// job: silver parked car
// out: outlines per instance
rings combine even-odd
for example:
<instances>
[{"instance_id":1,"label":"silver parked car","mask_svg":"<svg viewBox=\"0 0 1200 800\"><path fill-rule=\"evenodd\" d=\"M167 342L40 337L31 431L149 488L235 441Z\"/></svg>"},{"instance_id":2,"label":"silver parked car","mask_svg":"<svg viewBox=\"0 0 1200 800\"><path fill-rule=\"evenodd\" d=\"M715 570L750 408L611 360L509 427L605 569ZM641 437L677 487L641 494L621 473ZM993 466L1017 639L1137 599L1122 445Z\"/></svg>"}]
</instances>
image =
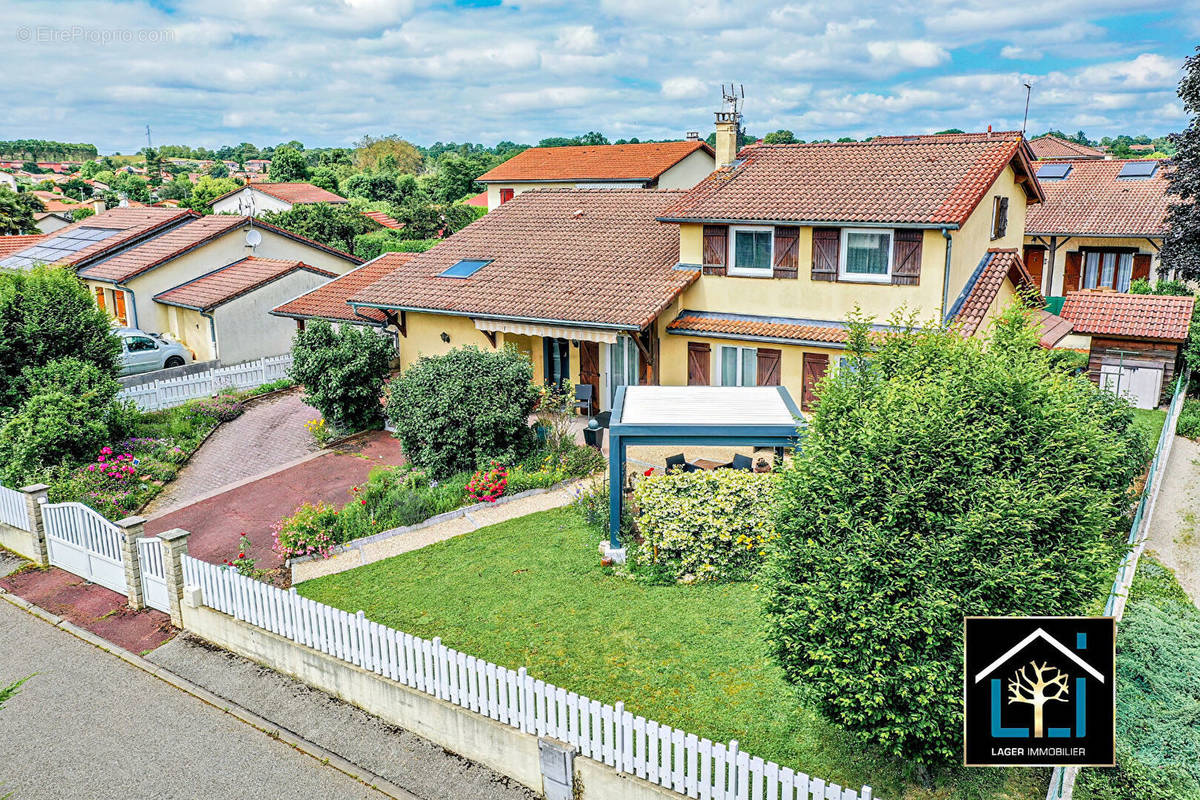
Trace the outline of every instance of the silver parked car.
<instances>
[{"instance_id":1,"label":"silver parked car","mask_svg":"<svg viewBox=\"0 0 1200 800\"><path fill-rule=\"evenodd\" d=\"M190 351L179 342L166 338L159 334L145 332L136 328L125 327L115 329L114 333L121 338L122 348L120 359L121 366L120 375L126 375L147 372L172 367L181 366L193 360Z\"/></svg>"}]
</instances>

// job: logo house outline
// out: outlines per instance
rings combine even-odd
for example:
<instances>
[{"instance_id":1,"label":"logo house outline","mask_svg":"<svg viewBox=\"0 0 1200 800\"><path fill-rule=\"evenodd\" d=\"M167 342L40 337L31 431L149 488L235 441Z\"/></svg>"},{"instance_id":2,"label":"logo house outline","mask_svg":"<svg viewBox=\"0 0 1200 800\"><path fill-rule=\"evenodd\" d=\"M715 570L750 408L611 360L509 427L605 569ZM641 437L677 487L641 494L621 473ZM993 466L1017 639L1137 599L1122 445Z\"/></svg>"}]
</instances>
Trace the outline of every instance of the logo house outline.
<instances>
[{"instance_id":1,"label":"logo house outline","mask_svg":"<svg viewBox=\"0 0 1200 800\"><path fill-rule=\"evenodd\" d=\"M1043 629L1039 627L974 675L973 683L977 684L993 672L1008 662L1035 640L1040 639L1048 643L1102 684L1107 682L1105 676ZM1075 728L1052 727L1046 732L1050 739L1083 738L1087 734L1086 701L1086 677L1077 676L1074 682ZM1030 738L1030 728L1008 727L1002 726L1001 717L1003 683L1000 678L992 678L990 694L990 732L993 738ZM1086 647L1086 633L1077 633L1078 646L1082 649Z\"/></svg>"}]
</instances>

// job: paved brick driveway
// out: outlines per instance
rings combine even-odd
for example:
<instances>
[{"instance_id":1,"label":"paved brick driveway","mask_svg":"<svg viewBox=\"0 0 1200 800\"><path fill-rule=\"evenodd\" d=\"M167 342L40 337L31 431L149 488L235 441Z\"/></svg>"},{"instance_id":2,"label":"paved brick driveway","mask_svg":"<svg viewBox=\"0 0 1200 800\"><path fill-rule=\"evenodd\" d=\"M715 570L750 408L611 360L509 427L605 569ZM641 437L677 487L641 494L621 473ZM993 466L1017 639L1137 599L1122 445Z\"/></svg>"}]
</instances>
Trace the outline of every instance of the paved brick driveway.
<instances>
[{"instance_id":1,"label":"paved brick driveway","mask_svg":"<svg viewBox=\"0 0 1200 800\"><path fill-rule=\"evenodd\" d=\"M143 514L149 516L179 506L229 484L267 472L273 468L293 461L319 449L304 424L320 417L320 412L302 402L300 389L252 403L242 416L218 428L165 490L152 501Z\"/></svg>"}]
</instances>

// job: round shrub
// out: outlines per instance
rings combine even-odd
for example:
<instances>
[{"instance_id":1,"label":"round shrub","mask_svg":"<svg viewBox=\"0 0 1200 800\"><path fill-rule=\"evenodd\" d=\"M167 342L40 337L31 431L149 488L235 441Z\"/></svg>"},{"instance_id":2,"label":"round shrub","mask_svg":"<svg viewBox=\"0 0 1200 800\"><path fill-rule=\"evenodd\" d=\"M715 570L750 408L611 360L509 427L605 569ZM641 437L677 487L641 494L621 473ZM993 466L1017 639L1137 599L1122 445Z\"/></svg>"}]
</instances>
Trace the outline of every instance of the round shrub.
<instances>
[{"instance_id":1,"label":"round shrub","mask_svg":"<svg viewBox=\"0 0 1200 800\"><path fill-rule=\"evenodd\" d=\"M643 541L635 556L639 564L666 566L678 581L748 579L759 565L766 547L776 536L773 518L778 475L773 473L760 474L738 470L723 469L714 471L684 472L641 477L634 488L634 501L639 513L637 520Z\"/></svg>"},{"instance_id":2,"label":"round shrub","mask_svg":"<svg viewBox=\"0 0 1200 800\"><path fill-rule=\"evenodd\" d=\"M84 397L53 391L31 396L0 427L0 479L8 486L23 486L48 468L61 464L74 463L90 458L105 442L109 434L106 417L96 414L94 406Z\"/></svg>"},{"instance_id":3,"label":"round shrub","mask_svg":"<svg viewBox=\"0 0 1200 800\"><path fill-rule=\"evenodd\" d=\"M822 383L820 399L793 469L782 472L776 540L762 581L767 590L768 638L785 673L811 708L862 738L923 770L948 764L961 758L962 622L964 615L1075 615L1105 595L1124 538L1114 535L1130 506L1130 486L1148 454L1128 404L1081 378L1053 369L1026 314L1013 309L1001 319L989 342L935 329L899 332L868 345L869 327L860 319L851 326L851 368L836 371Z\"/></svg>"},{"instance_id":4,"label":"round shrub","mask_svg":"<svg viewBox=\"0 0 1200 800\"><path fill-rule=\"evenodd\" d=\"M516 464L535 447L536 438L527 420L540 396L529 360L512 347L493 352L465 346L439 356L422 357L387 385L387 409L408 460L439 478L492 464Z\"/></svg>"},{"instance_id":5,"label":"round shrub","mask_svg":"<svg viewBox=\"0 0 1200 800\"><path fill-rule=\"evenodd\" d=\"M365 326L343 325L336 332L326 320L314 320L295 336L293 347L293 363L288 376L305 387L304 401L321 412L327 421L339 430L348 433L380 427L384 418L380 398L394 352L394 345L390 339Z\"/></svg>"}]
</instances>

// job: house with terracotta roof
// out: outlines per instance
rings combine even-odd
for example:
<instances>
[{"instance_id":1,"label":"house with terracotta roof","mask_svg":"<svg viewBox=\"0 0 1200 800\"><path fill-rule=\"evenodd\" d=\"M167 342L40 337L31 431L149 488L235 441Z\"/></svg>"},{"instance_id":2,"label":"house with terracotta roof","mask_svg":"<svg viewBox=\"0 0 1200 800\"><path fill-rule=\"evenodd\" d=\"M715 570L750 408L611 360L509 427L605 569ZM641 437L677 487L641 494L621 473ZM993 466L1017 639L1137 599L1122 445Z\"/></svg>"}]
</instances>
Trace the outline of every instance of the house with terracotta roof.
<instances>
[{"instance_id":1,"label":"house with terracotta roof","mask_svg":"<svg viewBox=\"0 0 1200 800\"><path fill-rule=\"evenodd\" d=\"M925 319L954 321L968 333L981 333L1005 305L1028 289L1027 303L1042 304L1020 259L1026 208L1042 199L1026 143L1019 135L911 142L754 146L732 153L736 126L718 119L718 151L731 159L689 190L560 188L518 195L435 248L399 262L399 253L380 256L379 267L394 259L391 272L346 298L356 312L377 309L399 333L401 364L465 344L494 348L510 342L531 356L539 380L591 384L600 409L610 407L618 387L629 384L786 385L810 409L816 384L845 354L847 313L858 306L884 326L895 311L905 308Z\"/></svg>"},{"instance_id":2,"label":"house with terracotta roof","mask_svg":"<svg viewBox=\"0 0 1200 800\"><path fill-rule=\"evenodd\" d=\"M352 308L348 301L360 292L405 264L414 257L415 253L393 252L376 258L303 294L292 298L271 310L272 315L295 320L297 330L303 330L307 321L317 319L324 319L336 325L353 324L383 329L388 328L390 333L399 334L399 326L389 326L388 314L377 308Z\"/></svg>"},{"instance_id":3,"label":"house with terracotta roof","mask_svg":"<svg viewBox=\"0 0 1200 800\"><path fill-rule=\"evenodd\" d=\"M296 259L279 259L248 256L154 295L154 302L169 309L176 330L187 332L206 329L209 337L193 336L187 341L198 360L220 360L225 363L237 363L289 351L294 330L292 325L266 313L282 300L312 289L337 276L334 272L312 266Z\"/></svg>"},{"instance_id":4,"label":"house with terracotta roof","mask_svg":"<svg viewBox=\"0 0 1200 800\"><path fill-rule=\"evenodd\" d=\"M1045 159L1058 160L1103 159L1107 155L1101 150L1050 134L1030 140L1030 147L1037 159L1041 160Z\"/></svg>"},{"instance_id":5,"label":"house with terracotta roof","mask_svg":"<svg viewBox=\"0 0 1200 800\"><path fill-rule=\"evenodd\" d=\"M1170 400L1171 388L1180 359L1180 349L1188 338L1195 298L1152 295L1133 295L1100 290L1068 291L1057 315L1071 325L1072 335L1088 338L1088 376L1103 388L1126 397L1138 408L1153 408Z\"/></svg>"},{"instance_id":6,"label":"house with terracotta roof","mask_svg":"<svg viewBox=\"0 0 1200 800\"><path fill-rule=\"evenodd\" d=\"M1035 168L1046 199L1039 205L1030 207L1025 226L1024 253L1025 264L1047 297L1083 289L1104 288L1126 293L1132 280L1158 276L1160 248L1165 234L1165 217L1171 201L1168 195L1169 171L1167 165L1151 159L1061 160L1038 162Z\"/></svg>"},{"instance_id":7,"label":"house with terracotta roof","mask_svg":"<svg viewBox=\"0 0 1200 800\"><path fill-rule=\"evenodd\" d=\"M212 207L215 214L235 214L257 217L269 212L280 212L289 210L296 205L323 203L332 204L348 204L347 199L309 183L284 183L252 182L220 196L213 201Z\"/></svg>"},{"instance_id":8,"label":"house with terracotta roof","mask_svg":"<svg viewBox=\"0 0 1200 800\"><path fill-rule=\"evenodd\" d=\"M278 354L277 339L264 334L261 321L238 335L227 325L223 348L204 306L192 310L178 303L162 302L169 292L237 263L243 266L203 285L227 284L235 276L247 275L272 260L302 265L303 279L292 277L299 267L287 273L288 280L278 286L252 283L233 299L257 305L259 317L290 338L290 326L266 313L281 301L362 263L359 258L249 217L226 215L203 216L185 209L147 207L112 209L77 222L0 259L0 268L23 269L41 263L72 267L102 307L117 323L172 336L189 347L198 358L220 358L232 364L230 353L240 357L246 350L257 350L258 356Z\"/></svg>"},{"instance_id":9,"label":"house with terracotta roof","mask_svg":"<svg viewBox=\"0 0 1200 800\"><path fill-rule=\"evenodd\" d=\"M534 189L590 188L601 189L690 189L714 169L714 150L698 138L674 142L609 145L529 148L479 177L477 181L487 186L487 207L491 210L522 192Z\"/></svg>"}]
</instances>

